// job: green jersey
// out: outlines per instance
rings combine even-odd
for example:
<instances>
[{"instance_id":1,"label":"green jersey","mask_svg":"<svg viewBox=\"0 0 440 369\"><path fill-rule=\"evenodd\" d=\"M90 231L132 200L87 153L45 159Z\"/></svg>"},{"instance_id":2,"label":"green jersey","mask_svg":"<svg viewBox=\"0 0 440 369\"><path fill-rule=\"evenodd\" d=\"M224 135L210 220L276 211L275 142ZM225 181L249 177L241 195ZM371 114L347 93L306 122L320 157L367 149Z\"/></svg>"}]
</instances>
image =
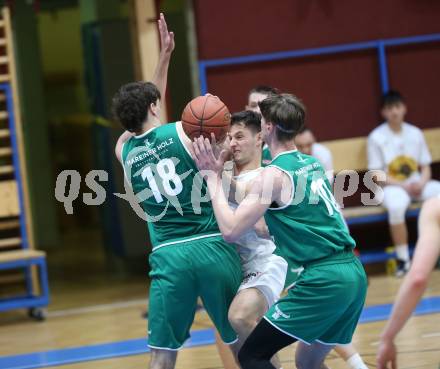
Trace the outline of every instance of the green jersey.
<instances>
[{"instance_id":1,"label":"green jersey","mask_svg":"<svg viewBox=\"0 0 440 369\"><path fill-rule=\"evenodd\" d=\"M305 265L316 260L320 260L342 251L355 248L355 242L349 233L341 214L337 203L333 196L330 185L319 161L312 157L295 150L282 153L276 156L269 165L284 171L291 178L293 185L293 192L291 201L287 206L269 208L265 215L265 220L271 234L274 238L277 246L290 265Z\"/></svg>"},{"instance_id":2,"label":"green jersey","mask_svg":"<svg viewBox=\"0 0 440 369\"><path fill-rule=\"evenodd\" d=\"M201 238L221 235L214 214L205 183L198 173L195 163L180 138L174 122L150 130L141 135L132 137L124 143L122 150L122 157L124 170L127 181L130 183L147 220L151 240L154 250L160 247Z\"/></svg>"}]
</instances>

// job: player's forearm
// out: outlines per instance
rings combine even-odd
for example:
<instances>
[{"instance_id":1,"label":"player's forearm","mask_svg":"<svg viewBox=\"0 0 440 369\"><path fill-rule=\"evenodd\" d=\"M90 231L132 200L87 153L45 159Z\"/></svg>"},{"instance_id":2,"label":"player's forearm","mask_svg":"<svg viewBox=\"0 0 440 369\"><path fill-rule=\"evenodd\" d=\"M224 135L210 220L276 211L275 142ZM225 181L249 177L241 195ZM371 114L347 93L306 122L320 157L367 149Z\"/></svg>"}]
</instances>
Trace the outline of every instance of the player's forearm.
<instances>
[{"instance_id":1,"label":"player's forearm","mask_svg":"<svg viewBox=\"0 0 440 369\"><path fill-rule=\"evenodd\" d=\"M234 203L239 204L246 195L246 191L247 187L246 184L238 182L232 175L233 172L228 170L224 170L222 174L222 180L224 185L224 189L227 189L225 193L230 201Z\"/></svg>"},{"instance_id":2,"label":"player's forearm","mask_svg":"<svg viewBox=\"0 0 440 369\"><path fill-rule=\"evenodd\" d=\"M386 341L393 341L411 315L418 303L426 287L426 279L414 278L413 277L410 272L406 277L398 293L395 304L393 306L392 312L386 326L381 335L381 340Z\"/></svg>"},{"instance_id":3,"label":"player's forearm","mask_svg":"<svg viewBox=\"0 0 440 369\"><path fill-rule=\"evenodd\" d=\"M211 199L212 204L219 228L224 239L228 242L233 243L244 233L249 229L263 216L264 212L267 207L259 206L257 202L253 201L253 197L248 195L237 209L233 210L230 208L219 176L209 176L207 180L208 189Z\"/></svg>"},{"instance_id":4,"label":"player's forearm","mask_svg":"<svg viewBox=\"0 0 440 369\"><path fill-rule=\"evenodd\" d=\"M207 183L208 189L211 199L212 204L218 225L221 232L225 240L229 240L233 234L234 227L235 217L234 211L229 207L223 188L221 180L218 176L209 176L207 179Z\"/></svg>"},{"instance_id":5,"label":"player's forearm","mask_svg":"<svg viewBox=\"0 0 440 369\"><path fill-rule=\"evenodd\" d=\"M168 71L171 55L170 53L161 52L160 54L158 63L156 67L155 72L153 76L152 81L160 91L162 99L165 99L165 97L167 82Z\"/></svg>"},{"instance_id":6,"label":"player's forearm","mask_svg":"<svg viewBox=\"0 0 440 369\"><path fill-rule=\"evenodd\" d=\"M268 228L264 219L265 218L261 218L254 226L254 229L256 233L260 238L269 239L271 238Z\"/></svg>"}]
</instances>

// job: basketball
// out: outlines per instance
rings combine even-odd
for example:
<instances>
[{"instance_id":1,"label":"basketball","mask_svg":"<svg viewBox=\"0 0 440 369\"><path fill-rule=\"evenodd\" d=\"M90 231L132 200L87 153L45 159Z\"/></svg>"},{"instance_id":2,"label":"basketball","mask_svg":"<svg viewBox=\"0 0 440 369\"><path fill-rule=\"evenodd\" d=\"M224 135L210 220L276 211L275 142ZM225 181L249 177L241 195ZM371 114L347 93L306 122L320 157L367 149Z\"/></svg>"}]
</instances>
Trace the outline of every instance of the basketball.
<instances>
[{"instance_id":1,"label":"basketball","mask_svg":"<svg viewBox=\"0 0 440 369\"><path fill-rule=\"evenodd\" d=\"M229 128L230 124L231 115L226 105L216 96L210 95L200 96L190 101L183 111L181 119L183 129L190 139L193 139L202 135L207 138L211 138L211 133L214 133L217 141L221 141L225 136Z\"/></svg>"}]
</instances>

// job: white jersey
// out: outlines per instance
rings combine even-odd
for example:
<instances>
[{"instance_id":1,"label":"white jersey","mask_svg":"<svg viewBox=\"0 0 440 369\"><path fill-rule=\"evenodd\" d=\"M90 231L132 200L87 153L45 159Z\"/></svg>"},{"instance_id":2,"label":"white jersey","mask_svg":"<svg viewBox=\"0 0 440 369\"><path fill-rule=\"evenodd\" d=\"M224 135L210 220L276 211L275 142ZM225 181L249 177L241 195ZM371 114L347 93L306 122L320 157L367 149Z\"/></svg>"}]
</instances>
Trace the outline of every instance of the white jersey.
<instances>
[{"instance_id":1,"label":"white jersey","mask_svg":"<svg viewBox=\"0 0 440 369\"><path fill-rule=\"evenodd\" d=\"M324 170L325 170L326 176L331 185L333 182L334 176L333 161L331 152L328 148L323 145L319 143L313 143L311 150L311 156L315 157L321 164Z\"/></svg>"},{"instance_id":2,"label":"white jersey","mask_svg":"<svg viewBox=\"0 0 440 369\"><path fill-rule=\"evenodd\" d=\"M431 158L428 147L425 141L423 133L419 128L407 123L403 123L401 131L397 133L391 130L387 123L384 123L372 131L368 137L368 166L370 170L376 169L385 171L393 178L404 181L415 175L419 177L418 167L431 164Z\"/></svg>"},{"instance_id":3,"label":"white jersey","mask_svg":"<svg viewBox=\"0 0 440 369\"><path fill-rule=\"evenodd\" d=\"M242 264L247 264L251 261L267 257L273 254L276 247L273 241L269 239L259 237L253 228L241 236L235 243L237 246L237 250L240 256ZM252 180L258 176L263 168L257 168L259 169L252 170L233 177L238 183L245 183ZM230 201L229 205L235 209L239 204Z\"/></svg>"}]
</instances>

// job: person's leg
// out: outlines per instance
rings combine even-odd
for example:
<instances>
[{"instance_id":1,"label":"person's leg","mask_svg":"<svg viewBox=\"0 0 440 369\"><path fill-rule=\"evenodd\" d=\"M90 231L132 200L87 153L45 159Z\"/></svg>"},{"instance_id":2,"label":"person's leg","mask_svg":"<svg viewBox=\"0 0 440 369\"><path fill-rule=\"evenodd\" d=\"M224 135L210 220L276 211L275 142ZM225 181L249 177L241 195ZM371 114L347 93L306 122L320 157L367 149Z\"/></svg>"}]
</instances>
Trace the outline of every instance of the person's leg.
<instances>
[{"instance_id":1,"label":"person's leg","mask_svg":"<svg viewBox=\"0 0 440 369\"><path fill-rule=\"evenodd\" d=\"M197 302L197 288L190 265L184 256L183 248L171 246L154 252L150 257L150 263L152 270L150 274L151 279L149 301L148 328L148 345L152 351L150 363L150 368L159 369L170 369L174 367L177 351L189 336L189 331L194 318ZM175 265L184 267L179 268Z\"/></svg>"},{"instance_id":2,"label":"person's leg","mask_svg":"<svg viewBox=\"0 0 440 369\"><path fill-rule=\"evenodd\" d=\"M338 355L346 361L348 365L351 369L368 369L368 368L359 354L352 343L351 343L347 345L339 345L335 346L334 350L338 353Z\"/></svg>"},{"instance_id":3,"label":"person's leg","mask_svg":"<svg viewBox=\"0 0 440 369\"><path fill-rule=\"evenodd\" d=\"M295 361L297 369L315 369L326 368L323 365L324 360L328 353L335 347L331 345L327 345L316 342L310 345L308 345L302 342L299 342L296 350Z\"/></svg>"},{"instance_id":4,"label":"person's leg","mask_svg":"<svg viewBox=\"0 0 440 369\"><path fill-rule=\"evenodd\" d=\"M151 349L151 357L149 369L174 369L176 361L177 355L177 351L166 350L158 349Z\"/></svg>"},{"instance_id":5,"label":"person's leg","mask_svg":"<svg viewBox=\"0 0 440 369\"><path fill-rule=\"evenodd\" d=\"M228 311L232 301L236 294L242 280L242 273L238 255L234 246L225 243L222 239L201 243L202 247L194 251L194 259L198 261L196 271L199 288L199 294L206 310L217 330L223 342L228 345L235 357L238 352L237 342L238 338L236 333L228 320Z\"/></svg>"},{"instance_id":6,"label":"person's leg","mask_svg":"<svg viewBox=\"0 0 440 369\"><path fill-rule=\"evenodd\" d=\"M230 347L223 342L219 334L216 329L215 333L215 337L217 349L218 352L223 365L224 369L239 369L239 368L236 362L236 358L235 357L231 351Z\"/></svg>"},{"instance_id":7,"label":"person's leg","mask_svg":"<svg viewBox=\"0 0 440 369\"><path fill-rule=\"evenodd\" d=\"M391 236L396 250L398 265L398 270L396 274L399 276L403 275L409 268L409 261L410 261L408 245L408 233L405 221L405 213L411 201L409 194L402 188L398 186L386 186L384 189L384 197L383 206L387 209Z\"/></svg>"},{"instance_id":8,"label":"person's leg","mask_svg":"<svg viewBox=\"0 0 440 369\"><path fill-rule=\"evenodd\" d=\"M239 336L240 349L249 335L261 319L268 308L266 300L263 294L257 288L247 288L239 292L234 299L229 309L228 316L230 323Z\"/></svg>"},{"instance_id":9,"label":"person's leg","mask_svg":"<svg viewBox=\"0 0 440 369\"><path fill-rule=\"evenodd\" d=\"M228 317L231 324L235 331L237 332L239 339L237 343L238 349L240 349L250 334L255 328L269 307L266 298L260 290L256 288L246 288L239 292L234 299L229 309ZM272 359L272 363L277 369L281 367L279 359L276 354Z\"/></svg>"},{"instance_id":10,"label":"person's leg","mask_svg":"<svg viewBox=\"0 0 440 369\"><path fill-rule=\"evenodd\" d=\"M282 332L271 324L267 320L263 318L249 336L238 354L238 359L242 369L275 369L271 362L271 358L281 349L297 341L296 339Z\"/></svg>"}]
</instances>

